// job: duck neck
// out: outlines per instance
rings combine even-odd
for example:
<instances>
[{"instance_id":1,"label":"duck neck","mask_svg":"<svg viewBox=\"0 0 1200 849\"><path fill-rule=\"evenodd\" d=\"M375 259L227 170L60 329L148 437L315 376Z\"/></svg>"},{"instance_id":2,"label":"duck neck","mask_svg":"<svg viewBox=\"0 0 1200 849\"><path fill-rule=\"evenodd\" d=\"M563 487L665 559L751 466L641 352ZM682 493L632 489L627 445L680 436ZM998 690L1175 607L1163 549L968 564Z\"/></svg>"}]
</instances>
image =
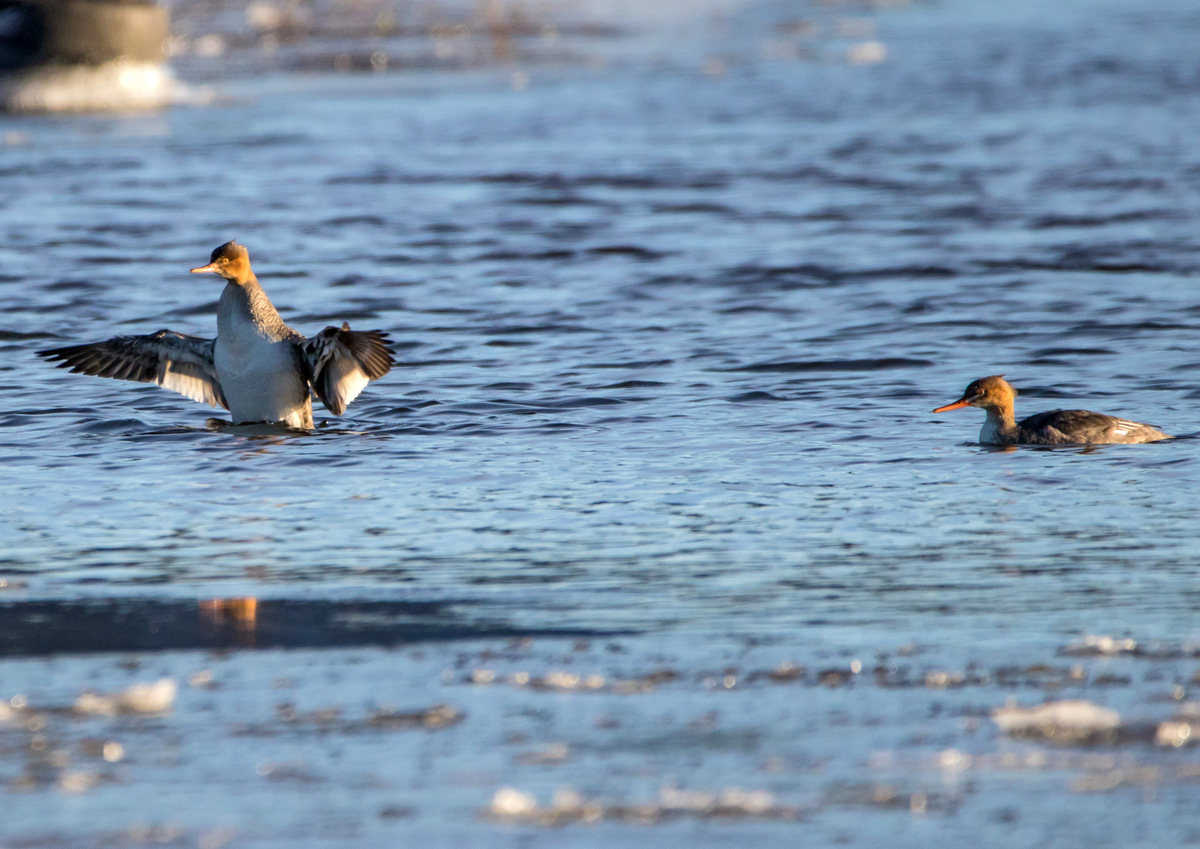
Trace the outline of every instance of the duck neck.
<instances>
[{"instance_id":1,"label":"duck neck","mask_svg":"<svg viewBox=\"0 0 1200 849\"><path fill-rule=\"evenodd\" d=\"M1016 424L1014 410L1012 406L1004 407L985 407L986 419L980 434L980 442L987 444L1006 444L1016 441L1018 429Z\"/></svg>"}]
</instances>

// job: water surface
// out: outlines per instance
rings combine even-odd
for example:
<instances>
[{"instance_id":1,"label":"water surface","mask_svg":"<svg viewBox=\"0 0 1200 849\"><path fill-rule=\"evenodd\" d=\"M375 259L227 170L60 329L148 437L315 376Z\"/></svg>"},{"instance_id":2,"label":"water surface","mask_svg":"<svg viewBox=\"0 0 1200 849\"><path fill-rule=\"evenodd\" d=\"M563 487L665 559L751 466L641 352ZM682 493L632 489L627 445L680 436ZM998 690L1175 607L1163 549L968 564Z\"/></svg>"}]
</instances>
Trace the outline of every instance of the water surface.
<instances>
[{"instance_id":1,"label":"water surface","mask_svg":"<svg viewBox=\"0 0 1200 849\"><path fill-rule=\"evenodd\" d=\"M186 687L172 715L145 725L70 727L61 736L115 735L130 753L114 783L72 795L51 767L0 834L13 841L137 842L139 822L201 845L365 845L417 834L438 845L609 845L619 840L793 845L799 839L917 846L948 837L990 845L1176 845L1195 837L1193 754L1139 743L1102 751L1108 767L1058 752L1026 770L987 760L1010 750L1026 767L1042 749L1001 739L986 714L1009 699L1089 698L1149 721L1166 718L1195 688L1197 442L1002 452L976 446L978 411L931 415L975 377L1002 372L1021 390L1018 412L1083 406L1194 434L1200 191L1200 16L1183 0L1004 6L967 1L885 8L728 2L699 14L558 8L507 47L490 38L322 30L329 13L314 6L311 34L291 40L247 26L244 10L178 9L176 73L217 99L152 116L4 118L0 163L2 536L3 692L46 706L68 704L78 691L210 668L225 688ZM211 336L218 285L185 273L230 237L247 244L262 283L289 323L309 334L334 321L391 333L399 366L311 435L208 424L216 412L160 389L55 372L33 355L37 349L163 328ZM767 789L802 812L795 822L669 820L651 835L628 823L550 831L476 816L507 783L542 794L561 786L624 802L656 798L662 787ZM303 726L284 741L242 733L238 722L269 724L284 699L364 715L365 705L453 703L466 717L452 728L388 733L388 747ZM507 650L519 652L503 675L565 667L615 680L671 668L679 677L646 695L543 692L463 683ZM196 636L198 601L245 595L261 600L261 640ZM1060 654L1083 633L1128 637L1175 653L1083 661L1082 678ZM914 663L913 687L829 686L819 672ZM1156 779L1078 793L1081 773L1157 768ZM952 691L924 686L926 671L975 668L989 677ZM565 763L523 759L512 746L567 742ZM391 605L382 623L344 637L364 603ZM209 787L216 809L146 786ZM1001 679L996 670L1058 664L1061 676ZM808 670L798 687L761 677L787 662ZM93 623L98 654L81 657L76 620ZM946 749L980 757L965 773L946 770ZM291 650L205 656L215 645ZM29 741L0 730L0 744L23 752ZM181 630L148 638L164 615ZM25 792L16 759L3 780ZM183 741L163 762L162 737Z\"/></svg>"}]
</instances>

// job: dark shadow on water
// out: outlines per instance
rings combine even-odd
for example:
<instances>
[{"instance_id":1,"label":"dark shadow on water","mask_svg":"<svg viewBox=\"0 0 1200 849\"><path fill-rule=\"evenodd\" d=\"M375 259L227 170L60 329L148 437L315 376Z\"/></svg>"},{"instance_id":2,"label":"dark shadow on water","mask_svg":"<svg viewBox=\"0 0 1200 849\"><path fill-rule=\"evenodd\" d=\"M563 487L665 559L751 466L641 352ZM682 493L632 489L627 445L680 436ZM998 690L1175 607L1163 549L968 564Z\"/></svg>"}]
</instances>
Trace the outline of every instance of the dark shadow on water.
<instances>
[{"instance_id":1,"label":"dark shadow on water","mask_svg":"<svg viewBox=\"0 0 1200 849\"><path fill-rule=\"evenodd\" d=\"M292 428L279 423L266 422L235 424L226 419L207 418L204 427L178 425L138 431L129 435L136 437L194 436L218 433L250 440L264 440L273 443L313 436L340 436L345 435L360 436L375 432L377 425L373 423L369 429L319 419L312 430Z\"/></svg>"},{"instance_id":2,"label":"dark shadow on water","mask_svg":"<svg viewBox=\"0 0 1200 849\"><path fill-rule=\"evenodd\" d=\"M124 599L115 600L14 602L0 605L0 657L112 652L140 652L199 649L203 650L380 646L487 639L508 639L556 637L584 638L608 635L588 629L520 628L507 623L463 616L461 604L444 602L331 602L319 600L259 600L252 598L200 600Z\"/></svg>"},{"instance_id":3,"label":"dark shadow on water","mask_svg":"<svg viewBox=\"0 0 1200 849\"><path fill-rule=\"evenodd\" d=\"M260 422L241 424L235 424L228 420L215 418L208 418L205 424L206 430L251 438L272 437L294 437L307 435L314 431L292 428L280 423L268 422Z\"/></svg>"}]
</instances>

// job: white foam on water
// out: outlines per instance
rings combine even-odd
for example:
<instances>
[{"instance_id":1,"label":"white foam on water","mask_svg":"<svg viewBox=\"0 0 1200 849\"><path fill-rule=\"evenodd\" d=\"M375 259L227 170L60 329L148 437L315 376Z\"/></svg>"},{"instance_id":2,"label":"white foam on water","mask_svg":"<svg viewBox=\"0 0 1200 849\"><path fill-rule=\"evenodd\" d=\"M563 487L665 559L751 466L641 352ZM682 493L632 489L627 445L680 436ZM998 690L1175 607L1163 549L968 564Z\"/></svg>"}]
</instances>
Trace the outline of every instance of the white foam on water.
<instances>
[{"instance_id":1,"label":"white foam on water","mask_svg":"<svg viewBox=\"0 0 1200 849\"><path fill-rule=\"evenodd\" d=\"M44 66L28 69L0 80L0 107L9 112L38 113L159 110L175 104L201 102L205 100L205 90L191 88L180 83L166 63L119 59L96 66Z\"/></svg>"}]
</instances>

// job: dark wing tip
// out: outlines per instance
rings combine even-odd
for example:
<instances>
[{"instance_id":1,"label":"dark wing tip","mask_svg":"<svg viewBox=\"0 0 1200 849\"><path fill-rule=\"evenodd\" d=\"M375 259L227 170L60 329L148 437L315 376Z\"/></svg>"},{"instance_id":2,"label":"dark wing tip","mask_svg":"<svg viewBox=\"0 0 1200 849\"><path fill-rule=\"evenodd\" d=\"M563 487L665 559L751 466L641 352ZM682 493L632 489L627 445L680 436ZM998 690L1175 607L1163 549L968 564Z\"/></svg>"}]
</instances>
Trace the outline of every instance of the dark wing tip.
<instances>
[{"instance_id":1,"label":"dark wing tip","mask_svg":"<svg viewBox=\"0 0 1200 849\"><path fill-rule=\"evenodd\" d=\"M95 351L95 346L88 344L36 351L36 355L52 363L58 368L68 368L76 372L84 371L84 361L91 359Z\"/></svg>"},{"instance_id":2,"label":"dark wing tip","mask_svg":"<svg viewBox=\"0 0 1200 849\"><path fill-rule=\"evenodd\" d=\"M395 362L387 333L380 330L371 330L367 331L344 331L340 334L369 380L377 380L389 372Z\"/></svg>"},{"instance_id":3,"label":"dark wing tip","mask_svg":"<svg viewBox=\"0 0 1200 849\"><path fill-rule=\"evenodd\" d=\"M39 350L34 353L38 356L50 360L63 359L79 349L81 346L67 346L58 348Z\"/></svg>"}]
</instances>

